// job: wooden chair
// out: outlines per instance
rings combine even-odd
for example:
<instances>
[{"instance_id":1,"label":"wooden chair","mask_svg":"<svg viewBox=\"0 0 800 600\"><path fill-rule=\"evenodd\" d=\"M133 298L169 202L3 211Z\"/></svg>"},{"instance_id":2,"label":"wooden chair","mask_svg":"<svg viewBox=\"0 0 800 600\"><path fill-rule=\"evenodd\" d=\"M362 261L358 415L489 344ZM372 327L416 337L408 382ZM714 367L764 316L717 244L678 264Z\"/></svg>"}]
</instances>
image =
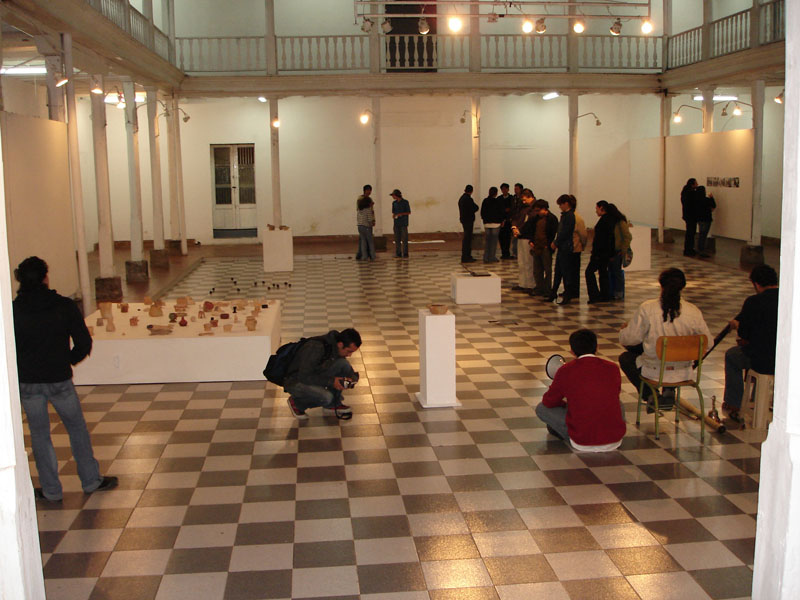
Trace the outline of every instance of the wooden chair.
<instances>
[{"instance_id":1,"label":"wooden chair","mask_svg":"<svg viewBox=\"0 0 800 600\"><path fill-rule=\"evenodd\" d=\"M644 390L646 385L650 388L654 402L655 428L655 439L659 439L659 431L658 422L659 418L658 395L659 391L666 387L672 387L676 388L674 409L675 413L675 422L678 423L678 409L680 402L680 393L681 387L693 387L697 392L699 399L701 416L705 414L703 396L699 385L701 376L704 350L707 344L707 337L703 335L695 335L693 336L662 336L658 338L656 345L656 353L661 362L658 381L642 377L641 380L637 405L637 415L636 424L640 425L640 416ZM663 383L664 374L668 363L697 361L696 380ZM705 424L704 419L700 417L701 433L701 442L704 441Z\"/></svg>"}]
</instances>

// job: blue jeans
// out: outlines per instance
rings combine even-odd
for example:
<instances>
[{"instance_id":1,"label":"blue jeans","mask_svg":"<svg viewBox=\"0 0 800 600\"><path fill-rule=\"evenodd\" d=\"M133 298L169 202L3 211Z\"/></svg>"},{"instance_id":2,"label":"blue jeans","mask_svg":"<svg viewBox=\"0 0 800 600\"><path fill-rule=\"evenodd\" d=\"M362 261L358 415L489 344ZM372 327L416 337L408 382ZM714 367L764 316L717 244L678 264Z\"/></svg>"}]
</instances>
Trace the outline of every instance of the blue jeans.
<instances>
[{"instance_id":1,"label":"blue jeans","mask_svg":"<svg viewBox=\"0 0 800 600\"><path fill-rule=\"evenodd\" d=\"M750 360L741 346L733 346L726 351L725 358L725 377L724 402L736 409L741 408L742 399L744 391L744 371L750 368Z\"/></svg>"},{"instance_id":2,"label":"blue jeans","mask_svg":"<svg viewBox=\"0 0 800 600\"><path fill-rule=\"evenodd\" d=\"M48 401L52 404L66 428L69 435L72 453L77 465L77 471L84 491L88 493L93 492L101 483L98 463L94 458L91 442L78 398L71 380L54 383L20 383L20 395L21 403L27 417L31 434L31 444L44 496L49 499L56 500L62 498L63 492L58 473L57 459L50 435L50 423L48 411Z\"/></svg>"},{"instance_id":3,"label":"blue jeans","mask_svg":"<svg viewBox=\"0 0 800 600\"><path fill-rule=\"evenodd\" d=\"M612 298L617 299L624 299L625 293L625 276L622 267L622 255L619 251L612 259L609 265L609 293Z\"/></svg>"},{"instance_id":4,"label":"blue jeans","mask_svg":"<svg viewBox=\"0 0 800 600\"><path fill-rule=\"evenodd\" d=\"M396 256L408 256L408 227L403 225L399 225L395 222L394 226L395 248ZM401 246L402 248L402 254L401 251Z\"/></svg>"},{"instance_id":5,"label":"blue jeans","mask_svg":"<svg viewBox=\"0 0 800 600\"><path fill-rule=\"evenodd\" d=\"M342 403L342 391L331 388L297 382L285 387L285 391L291 395L297 408L301 410L318 407L331 408ZM353 377L355 373L352 367L346 359L339 357L322 373L327 377Z\"/></svg>"},{"instance_id":6,"label":"blue jeans","mask_svg":"<svg viewBox=\"0 0 800 600\"><path fill-rule=\"evenodd\" d=\"M369 259L373 260L376 258L372 227L358 225L359 239L359 251L358 253L363 260Z\"/></svg>"},{"instance_id":7,"label":"blue jeans","mask_svg":"<svg viewBox=\"0 0 800 600\"><path fill-rule=\"evenodd\" d=\"M566 441L569 443L568 429L566 424L567 406L559 406L551 408L547 407L542 403L536 405L535 412L538 418L555 431ZM625 421L625 415L624 406L620 400L620 407L623 421Z\"/></svg>"},{"instance_id":8,"label":"blue jeans","mask_svg":"<svg viewBox=\"0 0 800 600\"><path fill-rule=\"evenodd\" d=\"M497 246L500 232L500 228L496 227L487 227L485 230L485 245L483 259L484 262L496 262L499 260L496 258Z\"/></svg>"}]
</instances>

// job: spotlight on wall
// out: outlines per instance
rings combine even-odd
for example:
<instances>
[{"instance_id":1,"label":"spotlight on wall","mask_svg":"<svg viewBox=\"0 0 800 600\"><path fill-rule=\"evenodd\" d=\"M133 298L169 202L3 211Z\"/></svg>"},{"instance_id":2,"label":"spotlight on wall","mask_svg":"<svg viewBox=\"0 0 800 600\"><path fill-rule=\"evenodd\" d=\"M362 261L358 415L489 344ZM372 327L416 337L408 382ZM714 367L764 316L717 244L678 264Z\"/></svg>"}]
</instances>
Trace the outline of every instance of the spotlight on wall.
<instances>
[{"instance_id":1,"label":"spotlight on wall","mask_svg":"<svg viewBox=\"0 0 800 600\"><path fill-rule=\"evenodd\" d=\"M430 31L430 27L426 18L422 16L418 21L418 30L421 35L427 35Z\"/></svg>"},{"instance_id":2,"label":"spotlight on wall","mask_svg":"<svg viewBox=\"0 0 800 600\"><path fill-rule=\"evenodd\" d=\"M262 103L266 103L268 100L267 98L263 96L260 96L256 99L258 99L258 101Z\"/></svg>"},{"instance_id":3,"label":"spotlight on wall","mask_svg":"<svg viewBox=\"0 0 800 600\"><path fill-rule=\"evenodd\" d=\"M277 129L278 128L280 127L280 121L278 117L276 116L272 121L271 123L272 127Z\"/></svg>"},{"instance_id":4,"label":"spotlight on wall","mask_svg":"<svg viewBox=\"0 0 800 600\"><path fill-rule=\"evenodd\" d=\"M392 27L391 20L389 19L384 19L382 23L381 24L381 28L384 34L388 34L392 31Z\"/></svg>"},{"instance_id":5,"label":"spotlight on wall","mask_svg":"<svg viewBox=\"0 0 800 600\"><path fill-rule=\"evenodd\" d=\"M550 92L543 95L543 100L551 100L559 97L559 93L555 91L551 92Z\"/></svg>"},{"instance_id":6,"label":"spotlight on wall","mask_svg":"<svg viewBox=\"0 0 800 600\"><path fill-rule=\"evenodd\" d=\"M545 19L543 17L538 19L537 19L535 23L535 32L538 34L542 34L546 32L547 28L545 23Z\"/></svg>"},{"instance_id":7,"label":"spotlight on wall","mask_svg":"<svg viewBox=\"0 0 800 600\"><path fill-rule=\"evenodd\" d=\"M615 36L619 36L621 34L622 26L621 20L618 18L612 25L609 30L611 34Z\"/></svg>"},{"instance_id":8,"label":"spotlight on wall","mask_svg":"<svg viewBox=\"0 0 800 600\"><path fill-rule=\"evenodd\" d=\"M58 89L59 88L65 85L69 80L65 75L61 74L56 81L55 85Z\"/></svg>"},{"instance_id":9,"label":"spotlight on wall","mask_svg":"<svg viewBox=\"0 0 800 600\"><path fill-rule=\"evenodd\" d=\"M641 32L646 35L652 33L652 32L654 28L652 22L647 19L642 22L641 28Z\"/></svg>"},{"instance_id":10,"label":"spotlight on wall","mask_svg":"<svg viewBox=\"0 0 800 600\"><path fill-rule=\"evenodd\" d=\"M528 19L527 18L523 21L522 28L523 33L528 34L532 32L534 28L534 24Z\"/></svg>"},{"instance_id":11,"label":"spotlight on wall","mask_svg":"<svg viewBox=\"0 0 800 600\"><path fill-rule=\"evenodd\" d=\"M364 18L364 21L362 22L361 29L364 33L370 33L373 27L373 22L372 20L368 18Z\"/></svg>"},{"instance_id":12,"label":"spotlight on wall","mask_svg":"<svg viewBox=\"0 0 800 600\"><path fill-rule=\"evenodd\" d=\"M371 110L367 109L366 109L360 114L359 119L359 121L364 125L368 124L371 118L372 114Z\"/></svg>"},{"instance_id":13,"label":"spotlight on wall","mask_svg":"<svg viewBox=\"0 0 800 600\"><path fill-rule=\"evenodd\" d=\"M585 31L585 23L580 19L576 20L575 20L572 27L574 32L579 34Z\"/></svg>"},{"instance_id":14,"label":"spotlight on wall","mask_svg":"<svg viewBox=\"0 0 800 600\"><path fill-rule=\"evenodd\" d=\"M778 104L783 104L785 90L783 90L774 98L774 102Z\"/></svg>"},{"instance_id":15,"label":"spotlight on wall","mask_svg":"<svg viewBox=\"0 0 800 600\"><path fill-rule=\"evenodd\" d=\"M469 118L471 117L472 113L468 110L464 110L459 120L462 124L466 123Z\"/></svg>"},{"instance_id":16,"label":"spotlight on wall","mask_svg":"<svg viewBox=\"0 0 800 600\"><path fill-rule=\"evenodd\" d=\"M680 112L675 112L673 115L673 122L676 123L681 123L682 121L682 116L678 113Z\"/></svg>"},{"instance_id":17,"label":"spotlight on wall","mask_svg":"<svg viewBox=\"0 0 800 600\"><path fill-rule=\"evenodd\" d=\"M599 127L600 125L601 127L602 123L594 112L588 112L577 116L576 120L582 118L582 117L592 115L595 119L595 125Z\"/></svg>"},{"instance_id":18,"label":"spotlight on wall","mask_svg":"<svg viewBox=\"0 0 800 600\"><path fill-rule=\"evenodd\" d=\"M94 94L102 94L103 90L98 77L92 75L91 82L91 87L90 91Z\"/></svg>"},{"instance_id":19,"label":"spotlight on wall","mask_svg":"<svg viewBox=\"0 0 800 600\"><path fill-rule=\"evenodd\" d=\"M448 18L448 26L451 32L456 33L462 30L463 24L462 19L456 16Z\"/></svg>"},{"instance_id":20,"label":"spotlight on wall","mask_svg":"<svg viewBox=\"0 0 800 600\"><path fill-rule=\"evenodd\" d=\"M742 111L739 105L737 104L736 104L732 112L734 116L740 116L742 115Z\"/></svg>"}]
</instances>

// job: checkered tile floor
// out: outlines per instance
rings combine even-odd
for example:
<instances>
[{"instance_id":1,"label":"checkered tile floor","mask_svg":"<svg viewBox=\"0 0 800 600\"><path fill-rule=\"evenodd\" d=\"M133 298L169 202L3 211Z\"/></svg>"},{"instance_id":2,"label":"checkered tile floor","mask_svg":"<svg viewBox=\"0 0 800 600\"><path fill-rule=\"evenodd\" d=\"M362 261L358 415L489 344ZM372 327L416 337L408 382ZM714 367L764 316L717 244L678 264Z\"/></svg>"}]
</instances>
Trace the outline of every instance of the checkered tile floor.
<instances>
[{"instance_id":1,"label":"checkered tile floor","mask_svg":"<svg viewBox=\"0 0 800 600\"><path fill-rule=\"evenodd\" d=\"M701 445L698 423L684 418L677 429L665 418L660 441L653 440L651 415L636 428L634 388L623 385L629 428L620 451L600 455L575 453L549 435L531 411L548 385L542 366L551 353L567 351L567 335L577 327L592 327L600 337L600 354L614 360L621 350L615 339L619 325L641 301L657 295L657 271L672 264L684 269L690 282L684 296L701 307L713 333L721 329L752 291L745 274L706 262L656 256L653 271L628 274L626 302L606 305L557 307L508 290L515 282L515 262L491 267L504 277L502 305L451 305L449 274L460 269L457 253L418 253L403 261L382 254L376 263L361 263L343 256L296 256L294 274L264 275L257 260L208 260L164 295L222 298L261 295L284 299L284 340L354 325L363 334L363 349L351 359L362 380L346 397L356 413L350 422L323 417L315 408L309 421L300 424L289 414L283 391L263 382L101 386L79 388L102 473L120 476L120 488L86 497L81 493L65 430L54 416L53 432L66 493L62 506L37 504L48 599L227 599L298 598L433 599L742 598L750 596L761 440L766 436L746 429L708 435ZM419 388L418 309L432 302L450 303L457 322L457 392L463 408L423 410L412 399ZM721 396L725 344L710 356L703 373L707 395Z\"/></svg>"}]
</instances>

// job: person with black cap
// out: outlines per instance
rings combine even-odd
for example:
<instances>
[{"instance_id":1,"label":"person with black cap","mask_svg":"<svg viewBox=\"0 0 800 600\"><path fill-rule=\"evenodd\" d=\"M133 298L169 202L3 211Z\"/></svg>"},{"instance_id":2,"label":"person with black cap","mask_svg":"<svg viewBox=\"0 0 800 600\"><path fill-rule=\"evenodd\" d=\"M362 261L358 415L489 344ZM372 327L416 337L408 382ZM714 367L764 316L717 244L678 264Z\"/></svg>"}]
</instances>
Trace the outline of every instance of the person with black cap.
<instances>
[{"instance_id":1,"label":"person with black cap","mask_svg":"<svg viewBox=\"0 0 800 600\"><path fill-rule=\"evenodd\" d=\"M403 198L401 191L395 188L390 195L393 199L392 206L392 216L394 220L394 227L395 247L396 257L408 257L408 216L411 212L409 202Z\"/></svg>"}]
</instances>

